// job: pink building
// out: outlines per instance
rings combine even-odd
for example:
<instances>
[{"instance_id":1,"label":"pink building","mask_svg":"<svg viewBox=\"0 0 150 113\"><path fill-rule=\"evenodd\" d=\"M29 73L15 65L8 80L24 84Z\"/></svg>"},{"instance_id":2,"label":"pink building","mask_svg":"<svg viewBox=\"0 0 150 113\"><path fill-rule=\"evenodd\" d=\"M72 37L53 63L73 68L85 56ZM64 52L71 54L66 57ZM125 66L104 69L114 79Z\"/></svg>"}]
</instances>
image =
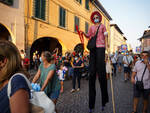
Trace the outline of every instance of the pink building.
<instances>
[{"instance_id":1,"label":"pink building","mask_svg":"<svg viewBox=\"0 0 150 113\"><path fill-rule=\"evenodd\" d=\"M142 50L150 51L150 30L145 30L142 37L140 38Z\"/></svg>"}]
</instances>

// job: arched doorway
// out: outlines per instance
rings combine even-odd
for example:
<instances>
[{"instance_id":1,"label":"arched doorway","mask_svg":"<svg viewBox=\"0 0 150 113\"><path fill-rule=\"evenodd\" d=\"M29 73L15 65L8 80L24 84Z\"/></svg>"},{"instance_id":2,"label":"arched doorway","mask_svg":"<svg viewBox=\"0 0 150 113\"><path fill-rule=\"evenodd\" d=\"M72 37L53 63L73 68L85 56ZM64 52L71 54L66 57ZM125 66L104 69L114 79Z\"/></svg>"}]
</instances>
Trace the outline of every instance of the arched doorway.
<instances>
[{"instance_id":1,"label":"arched doorway","mask_svg":"<svg viewBox=\"0 0 150 113\"><path fill-rule=\"evenodd\" d=\"M13 41L11 39L11 35L8 30L4 25L0 24L0 40L6 40Z\"/></svg>"},{"instance_id":2,"label":"arched doorway","mask_svg":"<svg viewBox=\"0 0 150 113\"><path fill-rule=\"evenodd\" d=\"M76 53L80 53L83 54L84 50L84 45L81 43L80 43L76 45L74 49L74 50Z\"/></svg>"},{"instance_id":3,"label":"arched doorway","mask_svg":"<svg viewBox=\"0 0 150 113\"><path fill-rule=\"evenodd\" d=\"M42 51L50 51L52 54L53 52L57 47L59 51L58 50L59 54L62 54L62 46L56 38L46 37L42 37L44 38L40 38L34 41L31 47L30 52L30 58L32 63L33 53L35 53L37 50L37 54L40 55L41 55Z\"/></svg>"}]
</instances>

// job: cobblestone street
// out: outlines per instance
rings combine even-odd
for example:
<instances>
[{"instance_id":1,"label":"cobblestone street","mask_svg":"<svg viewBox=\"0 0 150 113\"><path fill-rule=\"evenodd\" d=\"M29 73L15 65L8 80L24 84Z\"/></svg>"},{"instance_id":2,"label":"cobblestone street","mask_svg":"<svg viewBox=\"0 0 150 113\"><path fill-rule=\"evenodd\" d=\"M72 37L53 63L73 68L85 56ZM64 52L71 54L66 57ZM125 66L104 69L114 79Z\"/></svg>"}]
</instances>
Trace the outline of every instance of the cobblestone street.
<instances>
[{"instance_id":1,"label":"cobblestone street","mask_svg":"<svg viewBox=\"0 0 150 113\"><path fill-rule=\"evenodd\" d=\"M64 93L61 94L57 104L57 108L59 112L60 113L88 113L88 80L82 79L81 84L81 90L78 92L70 93L71 87L72 89L72 81L70 80L68 80L64 82ZM119 74L115 77L113 77L114 93L115 101L116 113L131 113L132 111L132 103L133 96L132 85L129 80L126 84L124 81L123 73L117 73ZM111 94L110 83L110 79L108 82L109 99L109 103L107 104L104 112L101 111L101 96L99 84L97 79L96 85L97 93L95 108L95 112L93 113L111 113L113 112L112 107ZM142 107L141 103L140 103L138 111L140 111L137 113L142 113ZM149 105L149 109L148 113L150 113L150 107Z\"/></svg>"}]
</instances>

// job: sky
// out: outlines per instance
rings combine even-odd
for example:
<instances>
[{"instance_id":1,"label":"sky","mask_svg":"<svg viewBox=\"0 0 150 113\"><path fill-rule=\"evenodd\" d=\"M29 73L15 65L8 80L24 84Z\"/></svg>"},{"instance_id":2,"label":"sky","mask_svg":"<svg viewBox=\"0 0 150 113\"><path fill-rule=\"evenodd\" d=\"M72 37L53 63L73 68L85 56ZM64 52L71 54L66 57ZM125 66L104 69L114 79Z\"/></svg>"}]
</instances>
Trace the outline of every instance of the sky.
<instances>
[{"instance_id":1,"label":"sky","mask_svg":"<svg viewBox=\"0 0 150 113\"><path fill-rule=\"evenodd\" d=\"M144 30L148 29L148 26L150 26L150 0L99 0L100 2L112 18L114 20L110 23L117 24L124 34L128 41L127 42L131 44L131 45L135 52L135 47L140 45L140 42L136 39L138 39L143 36Z\"/></svg>"}]
</instances>

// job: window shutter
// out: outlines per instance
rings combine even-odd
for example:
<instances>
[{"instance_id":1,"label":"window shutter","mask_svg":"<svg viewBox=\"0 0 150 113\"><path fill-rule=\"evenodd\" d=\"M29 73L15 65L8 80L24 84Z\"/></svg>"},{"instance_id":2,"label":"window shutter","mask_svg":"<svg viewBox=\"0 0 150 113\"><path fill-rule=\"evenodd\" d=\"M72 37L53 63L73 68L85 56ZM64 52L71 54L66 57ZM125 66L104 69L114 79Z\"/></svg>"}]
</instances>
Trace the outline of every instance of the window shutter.
<instances>
[{"instance_id":1,"label":"window shutter","mask_svg":"<svg viewBox=\"0 0 150 113\"><path fill-rule=\"evenodd\" d=\"M85 24L85 33L88 33L89 25L86 21Z\"/></svg>"},{"instance_id":2,"label":"window shutter","mask_svg":"<svg viewBox=\"0 0 150 113\"><path fill-rule=\"evenodd\" d=\"M0 2L2 2L6 4L11 6L12 5L13 5L14 0L0 0Z\"/></svg>"},{"instance_id":3,"label":"window shutter","mask_svg":"<svg viewBox=\"0 0 150 113\"><path fill-rule=\"evenodd\" d=\"M65 20L66 16L66 13L64 8L63 11L63 27L65 27L65 22L66 18Z\"/></svg>"},{"instance_id":4,"label":"window shutter","mask_svg":"<svg viewBox=\"0 0 150 113\"><path fill-rule=\"evenodd\" d=\"M13 1L15 0L5 0L8 1L9 5L13 5Z\"/></svg>"},{"instance_id":5,"label":"window shutter","mask_svg":"<svg viewBox=\"0 0 150 113\"><path fill-rule=\"evenodd\" d=\"M64 8L60 7L60 12L59 17L60 15L59 19L60 17L59 21L59 25L63 27L65 27L65 22L66 24L65 20L66 22L66 12Z\"/></svg>"},{"instance_id":6,"label":"window shutter","mask_svg":"<svg viewBox=\"0 0 150 113\"><path fill-rule=\"evenodd\" d=\"M40 16L40 0L35 0L35 17L39 18Z\"/></svg>"},{"instance_id":7,"label":"window shutter","mask_svg":"<svg viewBox=\"0 0 150 113\"><path fill-rule=\"evenodd\" d=\"M46 9L45 11L46 7L46 1L45 0L41 0L41 19L45 20L45 15Z\"/></svg>"},{"instance_id":8,"label":"window shutter","mask_svg":"<svg viewBox=\"0 0 150 113\"><path fill-rule=\"evenodd\" d=\"M89 9L89 0L86 0L86 4L85 5L86 9L90 10Z\"/></svg>"},{"instance_id":9,"label":"window shutter","mask_svg":"<svg viewBox=\"0 0 150 113\"><path fill-rule=\"evenodd\" d=\"M80 4L82 4L82 0L80 0Z\"/></svg>"},{"instance_id":10,"label":"window shutter","mask_svg":"<svg viewBox=\"0 0 150 113\"><path fill-rule=\"evenodd\" d=\"M77 32L76 27L77 24L79 30L79 19L76 15L75 17L75 25L74 23L75 27L74 25L75 32Z\"/></svg>"}]
</instances>

